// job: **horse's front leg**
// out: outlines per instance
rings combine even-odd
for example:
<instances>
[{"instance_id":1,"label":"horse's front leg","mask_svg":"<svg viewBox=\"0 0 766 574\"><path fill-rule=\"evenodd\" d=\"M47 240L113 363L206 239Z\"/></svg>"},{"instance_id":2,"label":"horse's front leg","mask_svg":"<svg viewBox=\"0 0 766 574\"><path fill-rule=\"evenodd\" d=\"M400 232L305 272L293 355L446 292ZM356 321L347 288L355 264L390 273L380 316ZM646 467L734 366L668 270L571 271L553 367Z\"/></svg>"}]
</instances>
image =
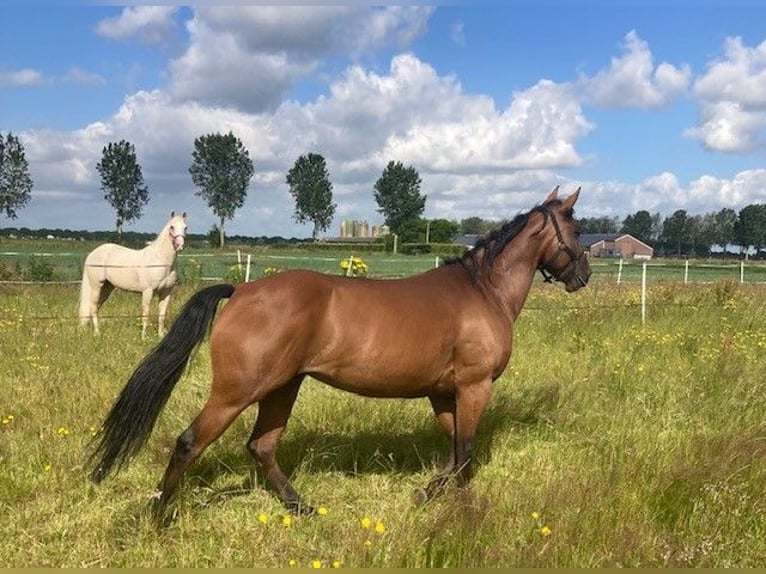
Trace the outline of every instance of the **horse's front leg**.
<instances>
[{"instance_id":1,"label":"horse's front leg","mask_svg":"<svg viewBox=\"0 0 766 574\"><path fill-rule=\"evenodd\" d=\"M167 311L169 304L172 289L164 289L159 291L158 292L159 301L158 304L158 336L161 337L165 334L165 323Z\"/></svg>"},{"instance_id":2,"label":"horse's front leg","mask_svg":"<svg viewBox=\"0 0 766 574\"><path fill-rule=\"evenodd\" d=\"M141 333L142 340L146 338L146 332L148 324L151 301L153 296L154 291L153 288L149 288L142 291L142 335Z\"/></svg>"},{"instance_id":3,"label":"horse's front leg","mask_svg":"<svg viewBox=\"0 0 766 574\"><path fill-rule=\"evenodd\" d=\"M491 387L491 381L471 384L458 389L454 397L429 397L438 421L450 440L451 447L449 456L445 465L429 482L425 489L416 491L416 502L423 504L443 492L448 482L452 477L456 477L460 486L465 486L470 482L472 475L471 467L474 438L480 421L489 399Z\"/></svg>"}]
</instances>

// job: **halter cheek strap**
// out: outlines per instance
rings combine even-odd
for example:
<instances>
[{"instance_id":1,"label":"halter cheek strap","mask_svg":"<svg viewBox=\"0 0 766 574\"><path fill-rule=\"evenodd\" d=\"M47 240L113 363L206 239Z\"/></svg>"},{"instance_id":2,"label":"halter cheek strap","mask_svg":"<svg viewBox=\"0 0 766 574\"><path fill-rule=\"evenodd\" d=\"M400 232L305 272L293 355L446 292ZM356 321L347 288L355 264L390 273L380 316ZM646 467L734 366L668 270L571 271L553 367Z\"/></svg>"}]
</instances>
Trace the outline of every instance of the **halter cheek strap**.
<instances>
[{"instance_id":1,"label":"halter cheek strap","mask_svg":"<svg viewBox=\"0 0 766 574\"><path fill-rule=\"evenodd\" d=\"M570 279L572 275L576 273L576 264L586 255L583 250L578 256L565 242L555 215L547 207L543 207L541 210L552 222L557 237L558 247L555 253L546 261L538 266L539 269L546 283L552 283L554 279L564 282ZM566 253L569 257L569 261L563 271L556 278L547 268L556 261L562 253ZM586 283L578 274L577 278L584 287Z\"/></svg>"}]
</instances>

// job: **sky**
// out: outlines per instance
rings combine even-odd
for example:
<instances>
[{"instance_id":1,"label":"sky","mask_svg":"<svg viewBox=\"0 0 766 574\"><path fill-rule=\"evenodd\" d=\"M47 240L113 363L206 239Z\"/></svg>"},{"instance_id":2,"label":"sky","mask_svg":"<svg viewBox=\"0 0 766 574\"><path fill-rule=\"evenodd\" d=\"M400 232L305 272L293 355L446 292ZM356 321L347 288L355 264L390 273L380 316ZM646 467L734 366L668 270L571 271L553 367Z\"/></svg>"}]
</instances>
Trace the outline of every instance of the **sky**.
<instances>
[{"instance_id":1,"label":"sky","mask_svg":"<svg viewBox=\"0 0 766 574\"><path fill-rule=\"evenodd\" d=\"M418 170L427 199L424 217L456 220L474 216L491 219L511 218L541 202L557 184L563 196L581 187L577 216L622 218L641 209L667 217L680 208L692 216L766 201L766 4L754 0L622 1L509 0L501 6L107 6L22 4L0 7L0 134L15 134L24 146L34 184L30 201L13 221L0 214L0 227L107 230L115 228L115 212L104 198L96 166L107 143L126 140L133 144L151 197L140 219L124 226L127 231L158 232L172 211L187 213L190 233L207 233L218 220L194 187L189 174L195 137L232 131L248 150L255 168L245 204L225 226L227 234L310 238L312 224L296 222L285 176L300 156L315 152L325 157L337 208L334 221L323 237L337 236L344 217L382 223L372 188L390 160Z\"/></svg>"}]
</instances>

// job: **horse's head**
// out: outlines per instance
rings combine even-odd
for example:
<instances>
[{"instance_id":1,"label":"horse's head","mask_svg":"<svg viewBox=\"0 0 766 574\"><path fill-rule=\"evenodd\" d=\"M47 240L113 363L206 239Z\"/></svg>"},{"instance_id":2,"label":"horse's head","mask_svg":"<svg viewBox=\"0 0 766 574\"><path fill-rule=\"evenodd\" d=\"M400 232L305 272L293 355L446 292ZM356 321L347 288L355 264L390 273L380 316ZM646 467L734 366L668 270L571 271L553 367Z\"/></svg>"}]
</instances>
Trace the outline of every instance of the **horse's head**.
<instances>
[{"instance_id":1,"label":"horse's head","mask_svg":"<svg viewBox=\"0 0 766 574\"><path fill-rule=\"evenodd\" d=\"M580 188L564 200L557 199L558 185L538 209L545 217L546 223L540 232L544 237L542 250L538 266L546 281L550 282L555 279L564 283L568 292L576 291L587 284L591 271L586 254L579 240L573 215L573 207L579 196Z\"/></svg>"},{"instance_id":2,"label":"horse's head","mask_svg":"<svg viewBox=\"0 0 766 574\"><path fill-rule=\"evenodd\" d=\"M168 224L168 233L174 248L177 252L184 248L185 239L187 227L186 217L186 212L184 212L180 215L176 215L173 210L170 215L170 220Z\"/></svg>"}]
</instances>

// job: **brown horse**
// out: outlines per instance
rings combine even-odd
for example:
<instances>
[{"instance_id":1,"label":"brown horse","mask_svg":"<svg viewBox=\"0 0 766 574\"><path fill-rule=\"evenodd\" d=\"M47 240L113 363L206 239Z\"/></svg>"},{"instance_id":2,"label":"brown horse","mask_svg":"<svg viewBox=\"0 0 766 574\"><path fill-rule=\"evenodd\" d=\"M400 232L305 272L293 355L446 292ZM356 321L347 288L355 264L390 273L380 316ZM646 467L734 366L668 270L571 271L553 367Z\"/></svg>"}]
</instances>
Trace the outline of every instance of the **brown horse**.
<instances>
[{"instance_id":1,"label":"brown horse","mask_svg":"<svg viewBox=\"0 0 766 574\"><path fill-rule=\"evenodd\" d=\"M210 327L220 300L229 298L211 331L212 386L206 404L188 428L179 437L154 501L155 518L161 519L187 467L217 438L247 406L258 403L257 421L246 446L285 504L294 512L311 513L276 462L277 442L284 431L302 381L307 375L340 389L372 397L428 397L442 430L451 438L451 451L446 464L419 494L424 501L440 493L453 475L464 486L471 478L472 442L490 396L491 384L502 374L510 357L512 325L522 308L538 268L547 280L563 281L568 292L586 286L591 270L574 228L573 207L581 190L560 201L555 188L543 203L484 237L467 255L421 274L398 280L355 279L301 270L288 271L239 285L216 285L202 289L190 298L162 341L140 362L107 416L92 452L92 479L97 483L136 454L147 440L157 418L196 347Z\"/></svg>"}]
</instances>

